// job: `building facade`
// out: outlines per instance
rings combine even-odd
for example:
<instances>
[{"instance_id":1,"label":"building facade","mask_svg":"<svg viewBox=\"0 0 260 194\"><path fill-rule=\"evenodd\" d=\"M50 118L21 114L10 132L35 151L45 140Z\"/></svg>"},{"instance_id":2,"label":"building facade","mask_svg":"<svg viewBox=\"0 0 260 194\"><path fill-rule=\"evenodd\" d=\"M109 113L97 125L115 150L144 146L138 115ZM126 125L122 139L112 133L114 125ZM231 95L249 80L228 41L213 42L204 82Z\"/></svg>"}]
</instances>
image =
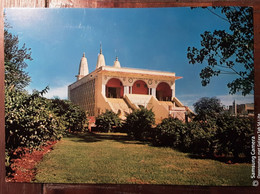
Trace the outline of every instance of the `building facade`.
<instances>
[{"instance_id":1,"label":"building facade","mask_svg":"<svg viewBox=\"0 0 260 194\"><path fill-rule=\"evenodd\" d=\"M237 104L236 103L234 99L232 106L231 104L231 107L230 105L228 110L229 114L234 115L239 115L250 116L254 116L254 103Z\"/></svg>"},{"instance_id":2,"label":"building facade","mask_svg":"<svg viewBox=\"0 0 260 194\"><path fill-rule=\"evenodd\" d=\"M160 123L162 119L172 116L184 121L187 113L192 111L187 107L186 107L176 98L175 91L175 82L182 77L176 77L175 73L122 67L117 57L113 66L106 66L104 55L102 53L102 48L100 51L97 61L96 68L93 72L89 73L87 59L84 53L80 62L79 69L79 73L77 76L77 81L68 86L68 94L69 100L78 105L84 110L88 112L89 116L97 116L107 109L120 114L121 118L125 118L125 114L141 107L152 109L155 114L156 123Z\"/></svg>"}]
</instances>

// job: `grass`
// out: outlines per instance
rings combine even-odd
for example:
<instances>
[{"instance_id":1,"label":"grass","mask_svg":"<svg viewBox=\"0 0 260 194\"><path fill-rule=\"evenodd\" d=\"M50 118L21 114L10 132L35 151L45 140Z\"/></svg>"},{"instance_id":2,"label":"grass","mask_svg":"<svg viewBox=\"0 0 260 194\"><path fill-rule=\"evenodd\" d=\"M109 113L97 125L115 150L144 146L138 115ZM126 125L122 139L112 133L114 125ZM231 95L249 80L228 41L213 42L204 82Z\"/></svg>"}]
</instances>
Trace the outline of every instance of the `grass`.
<instances>
[{"instance_id":1,"label":"grass","mask_svg":"<svg viewBox=\"0 0 260 194\"><path fill-rule=\"evenodd\" d=\"M142 142L130 140L125 134L88 134L71 135L63 139L55 145L54 150L44 156L42 162L37 165L37 173L34 182L55 183L104 183L127 184L153 184L196 185L251 186L250 171L251 165L246 163L238 164L229 164L209 159L195 159L190 157L188 153L183 153L170 148L154 147Z\"/></svg>"}]
</instances>

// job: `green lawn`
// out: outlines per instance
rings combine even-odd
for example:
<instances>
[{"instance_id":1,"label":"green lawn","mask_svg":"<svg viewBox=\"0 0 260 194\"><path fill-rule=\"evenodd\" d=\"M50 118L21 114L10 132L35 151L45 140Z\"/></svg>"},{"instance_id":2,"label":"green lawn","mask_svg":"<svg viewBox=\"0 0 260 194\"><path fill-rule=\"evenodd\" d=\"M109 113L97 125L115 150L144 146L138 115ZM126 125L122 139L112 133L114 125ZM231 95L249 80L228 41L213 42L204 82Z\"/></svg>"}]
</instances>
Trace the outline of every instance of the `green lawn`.
<instances>
[{"instance_id":1,"label":"green lawn","mask_svg":"<svg viewBox=\"0 0 260 194\"><path fill-rule=\"evenodd\" d=\"M218 161L207 159L194 159L190 157L188 153L184 153L168 148L154 147L138 141L132 141L124 134L88 134L82 135L72 135L63 139L55 145L54 150L44 156L43 161L37 165L37 173L35 182L56 183L100 183L153 184L212 185L251 185L250 172L251 164L227 164Z\"/></svg>"}]
</instances>

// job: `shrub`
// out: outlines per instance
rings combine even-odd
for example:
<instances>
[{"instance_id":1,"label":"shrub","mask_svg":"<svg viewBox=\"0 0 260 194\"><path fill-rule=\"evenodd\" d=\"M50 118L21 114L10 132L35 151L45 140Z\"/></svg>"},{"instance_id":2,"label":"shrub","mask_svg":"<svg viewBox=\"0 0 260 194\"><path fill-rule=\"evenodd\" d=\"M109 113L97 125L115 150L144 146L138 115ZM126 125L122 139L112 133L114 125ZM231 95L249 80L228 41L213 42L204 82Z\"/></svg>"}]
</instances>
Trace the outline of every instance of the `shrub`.
<instances>
[{"instance_id":1,"label":"shrub","mask_svg":"<svg viewBox=\"0 0 260 194\"><path fill-rule=\"evenodd\" d=\"M132 136L135 138L140 140L143 139L149 135L151 131L152 125L156 124L155 123L155 116L151 108L150 110L142 107L139 109L134 110L132 113L126 115L126 119L124 127L127 129L128 135Z\"/></svg>"},{"instance_id":2,"label":"shrub","mask_svg":"<svg viewBox=\"0 0 260 194\"><path fill-rule=\"evenodd\" d=\"M186 124L186 132L184 136L182 144L180 146L182 150L188 152L192 152L194 136L197 136L195 135L196 131L200 130L201 126L200 126L199 122L193 121Z\"/></svg>"},{"instance_id":3,"label":"shrub","mask_svg":"<svg viewBox=\"0 0 260 194\"><path fill-rule=\"evenodd\" d=\"M34 94L30 95L20 91L13 90L11 91L6 91L5 96L5 119L6 145L6 149L13 150L19 147L26 147L30 149L36 148L40 146L49 140L53 140L60 139L64 133L65 129L62 120L53 113L49 108L49 102L46 98L41 97L39 92L34 92Z\"/></svg>"},{"instance_id":4,"label":"shrub","mask_svg":"<svg viewBox=\"0 0 260 194\"><path fill-rule=\"evenodd\" d=\"M163 119L162 123L156 126L153 142L155 145L170 146L177 147L181 145L184 139L184 135L185 135L187 129L185 124L181 121L175 118L174 118L168 117L170 118Z\"/></svg>"},{"instance_id":5,"label":"shrub","mask_svg":"<svg viewBox=\"0 0 260 194\"><path fill-rule=\"evenodd\" d=\"M118 115L119 114L114 113L113 111L107 110L105 112L99 115L96 119L96 123L97 127L101 129L104 132L111 132L113 127L120 127L122 123L121 124L121 120Z\"/></svg>"},{"instance_id":6,"label":"shrub","mask_svg":"<svg viewBox=\"0 0 260 194\"><path fill-rule=\"evenodd\" d=\"M184 145L184 149L191 152L196 154L203 155L212 156L214 153L216 145L216 132L217 128L216 124L214 120L207 120L207 122L196 122L196 121L189 123L187 127L188 129L185 136Z\"/></svg>"},{"instance_id":7,"label":"shrub","mask_svg":"<svg viewBox=\"0 0 260 194\"><path fill-rule=\"evenodd\" d=\"M18 148L27 148L31 151L37 149L48 141L59 140L66 132L66 130L69 126L75 130L82 130L83 124L85 123L86 117L85 113L79 109L76 105L71 104L69 101L57 100L50 100L42 97L43 93L47 92L48 88L40 92L36 91L31 95L23 91L19 91L13 88L6 88L5 93L5 127L6 163L6 173L10 175L10 162L14 152Z\"/></svg>"},{"instance_id":8,"label":"shrub","mask_svg":"<svg viewBox=\"0 0 260 194\"><path fill-rule=\"evenodd\" d=\"M248 159L250 158L251 142L251 137L254 133L253 129L254 125L253 122L253 118L247 117L232 116L225 114L220 116L219 116L217 120L217 124L218 128L216 136L218 140L217 149L218 154L224 154L226 155L232 153L232 156L233 154L235 160L239 158L239 154L244 154Z\"/></svg>"},{"instance_id":9,"label":"shrub","mask_svg":"<svg viewBox=\"0 0 260 194\"><path fill-rule=\"evenodd\" d=\"M51 101L51 108L54 113L61 119L62 119L66 129L72 131L83 131L86 129L87 129L88 122L86 113L82 110L81 111L80 107L67 100L54 99L52 100Z\"/></svg>"}]
</instances>

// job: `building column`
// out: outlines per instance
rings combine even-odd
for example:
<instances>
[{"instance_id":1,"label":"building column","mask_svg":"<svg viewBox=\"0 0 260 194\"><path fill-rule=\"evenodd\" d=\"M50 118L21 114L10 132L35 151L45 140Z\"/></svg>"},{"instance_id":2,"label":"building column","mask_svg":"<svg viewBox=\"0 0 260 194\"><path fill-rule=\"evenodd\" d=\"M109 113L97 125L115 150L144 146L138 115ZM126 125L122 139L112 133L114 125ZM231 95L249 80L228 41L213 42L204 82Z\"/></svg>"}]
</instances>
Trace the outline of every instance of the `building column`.
<instances>
[{"instance_id":1,"label":"building column","mask_svg":"<svg viewBox=\"0 0 260 194\"><path fill-rule=\"evenodd\" d=\"M175 96L175 89L172 89L172 98L171 96L172 100Z\"/></svg>"},{"instance_id":2,"label":"building column","mask_svg":"<svg viewBox=\"0 0 260 194\"><path fill-rule=\"evenodd\" d=\"M175 96L175 81L171 87L172 91L172 100Z\"/></svg>"},{"instance_id":3,"label":"building column","mask_svg":"<svg viewBox=\"0 0 260 194\"><path fill-rule=\"evenodd\" d=\"M129 94L129 86L124 86L124 94L122 95Z\"/></svg>"},{"instance_id":4,"label":"building column","mask_svg":"<svg viewBox=\"0 0 260 194\"><path fill-rule=\"evenodd\" d=\"M106 95L106 85L104 84L102 84L102 93L105 97Z\"/></svg>"},{"instance_id":5,"label":"building column","mask_svg":"<svg viewBox=\"0 0 260 194\"><path fill-rule=\"evenodd\" d=\"M156 99L156 88L151 88L151 95L155 97Z\"/></svg>"}]
</instances>

